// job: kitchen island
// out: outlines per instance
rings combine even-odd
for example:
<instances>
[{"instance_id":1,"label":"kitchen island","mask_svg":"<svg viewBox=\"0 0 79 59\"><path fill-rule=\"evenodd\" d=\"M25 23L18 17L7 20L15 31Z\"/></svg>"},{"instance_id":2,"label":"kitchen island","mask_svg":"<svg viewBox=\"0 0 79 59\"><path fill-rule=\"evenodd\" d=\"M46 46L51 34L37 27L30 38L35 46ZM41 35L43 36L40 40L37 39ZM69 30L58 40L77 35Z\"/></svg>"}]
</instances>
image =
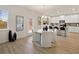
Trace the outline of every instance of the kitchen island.
<instances>
[{"instance_id":1,"label":"kitchen island","mask_svg":"<svg viewBox=\"0 0 79 59\"><path fill-rule=\"evenodd\" d=\"M52 47L53 44L51 43L55 43L55 42L57 35L57 31L56 30L52 30L44 31L40 29L41 30L33 31L33 40L34 44L40 47Z\"/></svg>"}]
</instances>

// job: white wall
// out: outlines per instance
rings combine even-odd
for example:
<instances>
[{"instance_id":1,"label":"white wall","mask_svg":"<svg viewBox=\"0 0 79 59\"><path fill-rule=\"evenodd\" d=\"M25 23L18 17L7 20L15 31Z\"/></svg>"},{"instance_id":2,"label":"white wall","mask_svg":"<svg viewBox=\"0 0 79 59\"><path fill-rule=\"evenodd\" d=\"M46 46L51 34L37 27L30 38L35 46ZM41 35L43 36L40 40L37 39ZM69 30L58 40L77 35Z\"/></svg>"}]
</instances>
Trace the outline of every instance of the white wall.
<instances>
[{"instance_id":1,"label":"white wall","mask_svg":"<svg viewBox=\"0 0 79 59\"><path fill-rule=\"evenodd\" d=\"M29 20L29 18L33 18L34 21L39 14L25 8L18 6L0 6L0 9L8 10L8 14L9 18L8 16L9 26L9 30L12 30L12 32L16 32L16 17L17 15L24 16L24 30L22 31L17 32L18 39L19 38L21 38L27 36L27 31L28 25L27 24L27 20ZM2 43L8 41L8 30L0 30L0 43Z\"/></svg>"}]
</instances>

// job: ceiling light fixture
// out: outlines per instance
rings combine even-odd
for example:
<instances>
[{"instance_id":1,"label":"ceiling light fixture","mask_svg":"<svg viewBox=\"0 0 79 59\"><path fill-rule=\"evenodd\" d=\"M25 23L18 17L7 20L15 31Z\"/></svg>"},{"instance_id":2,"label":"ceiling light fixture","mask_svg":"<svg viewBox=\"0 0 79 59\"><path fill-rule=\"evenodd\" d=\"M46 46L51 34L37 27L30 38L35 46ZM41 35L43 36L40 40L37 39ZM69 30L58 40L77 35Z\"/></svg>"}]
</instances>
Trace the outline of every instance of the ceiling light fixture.
<instances>
[{"instance_id":1,"label":"ceiling light fixture","mask_svg":"<svg viewBox=\"0 0 79 59\"><path fill-rule=\"evenodd\" d=\"M72 7L72 11L75 11L77 9L73 8Z\"/></svg>"}]
</instances>

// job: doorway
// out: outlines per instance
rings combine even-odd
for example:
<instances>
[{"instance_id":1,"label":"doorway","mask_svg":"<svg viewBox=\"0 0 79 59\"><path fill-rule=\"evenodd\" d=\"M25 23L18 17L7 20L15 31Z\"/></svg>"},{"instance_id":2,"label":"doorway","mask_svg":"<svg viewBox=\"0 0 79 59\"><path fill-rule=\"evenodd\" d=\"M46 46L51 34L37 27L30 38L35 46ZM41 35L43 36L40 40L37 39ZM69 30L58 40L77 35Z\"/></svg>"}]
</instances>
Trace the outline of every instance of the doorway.
<instances>
[{"instance_id":1,"label":"doorway","mask_svg":"<svg viewBox=\"0 0 79 59\"><path fill-rule=\"evenodd\" d=\"M27 23L28 23L28 27L27 25L28 29L28 34L31 35L32 33L32 18L30 18Z\"/></svg>"}]
</instances>

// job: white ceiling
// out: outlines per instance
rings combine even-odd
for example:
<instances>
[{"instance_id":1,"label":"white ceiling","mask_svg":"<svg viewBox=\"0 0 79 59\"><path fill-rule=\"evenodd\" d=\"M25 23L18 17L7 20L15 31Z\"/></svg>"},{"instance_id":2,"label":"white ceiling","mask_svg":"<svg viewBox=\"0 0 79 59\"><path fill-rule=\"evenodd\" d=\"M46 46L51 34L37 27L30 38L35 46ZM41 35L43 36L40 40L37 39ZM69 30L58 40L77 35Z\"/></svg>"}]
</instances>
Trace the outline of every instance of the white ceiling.
<instances>
[{"instance_id":1,"label":"white ceiling","mask_svg":"<svg viewBox=\"0 0 79 59\"><path fill-rule=\"evenodd\" d=\"M59 15L70 14L79 13L79 5L24 5L23 7L27 8L31 10L42 14L42 15L55 16Z\"/></svg>"}]
</instances>

